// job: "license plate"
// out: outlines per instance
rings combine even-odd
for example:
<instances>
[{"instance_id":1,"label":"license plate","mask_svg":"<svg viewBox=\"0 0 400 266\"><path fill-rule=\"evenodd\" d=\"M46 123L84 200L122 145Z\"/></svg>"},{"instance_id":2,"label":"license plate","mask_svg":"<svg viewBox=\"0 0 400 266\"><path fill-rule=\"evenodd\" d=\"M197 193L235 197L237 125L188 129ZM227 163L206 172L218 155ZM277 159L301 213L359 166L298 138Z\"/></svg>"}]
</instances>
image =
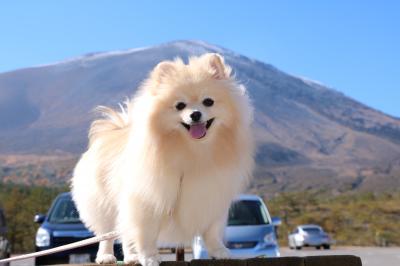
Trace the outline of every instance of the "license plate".
<instances>
[{"instance_id":1,"label":"license plate","mask_svg":"<svg viewBox=\"0 0 400 266\"><path fill-rule=\"evenodd\" d=\"M89 263L90 261L90 254L73 254L69 255L69 263L72 264L76 264Z\"/></svg>"}]
</instances>

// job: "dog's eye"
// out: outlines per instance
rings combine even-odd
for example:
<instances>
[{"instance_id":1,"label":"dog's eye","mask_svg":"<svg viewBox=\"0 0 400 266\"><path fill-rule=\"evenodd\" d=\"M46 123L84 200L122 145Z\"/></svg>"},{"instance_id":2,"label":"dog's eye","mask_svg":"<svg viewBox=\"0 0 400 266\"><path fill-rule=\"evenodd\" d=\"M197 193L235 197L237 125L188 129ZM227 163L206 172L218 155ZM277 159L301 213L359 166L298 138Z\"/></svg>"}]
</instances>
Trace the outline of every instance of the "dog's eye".
<instances>
[{"instance_id":1,"label":"dog's eye","mask_svg":"<svg viewBox=\"0 0 400 266\"><path fill-rule=\"evenodd\" d=\"M203 105L207 107L211 107L214 103L214 99L213 101L211 98L207 98L203 100Z\"/></svg>"},{"instance_id":2,"label":"dog's eye","mask_svg":"<svg viewBox=\"0 0 400 266\"><path fill-rule=\"evenodd\" d=\"M176 109L180 111L184 109L186 106L186 104L182 102L178 102L175 106Z\"/></svg>"}]
</instances>

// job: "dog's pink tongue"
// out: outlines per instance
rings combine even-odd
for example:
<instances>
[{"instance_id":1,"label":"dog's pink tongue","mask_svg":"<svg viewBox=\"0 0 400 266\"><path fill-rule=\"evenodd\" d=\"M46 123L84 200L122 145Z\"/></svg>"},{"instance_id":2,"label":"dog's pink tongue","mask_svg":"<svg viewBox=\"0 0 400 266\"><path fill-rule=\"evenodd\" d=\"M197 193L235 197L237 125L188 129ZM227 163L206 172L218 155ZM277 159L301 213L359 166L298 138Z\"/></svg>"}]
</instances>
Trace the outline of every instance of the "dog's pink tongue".
<instances>
[{"instance_id":1,"label":"dog's pink tongue","mask_svg":"<svg viewBox=\"0 0 400 266\"><path fill-rule=\"evenodd\" d=\"M190 131L189 129L190 135L194 138L199 139L205 136L206 134L206 125L205 123L202 123L198 124L194 124L190 126Z\"/></svg>"}]
</instances>

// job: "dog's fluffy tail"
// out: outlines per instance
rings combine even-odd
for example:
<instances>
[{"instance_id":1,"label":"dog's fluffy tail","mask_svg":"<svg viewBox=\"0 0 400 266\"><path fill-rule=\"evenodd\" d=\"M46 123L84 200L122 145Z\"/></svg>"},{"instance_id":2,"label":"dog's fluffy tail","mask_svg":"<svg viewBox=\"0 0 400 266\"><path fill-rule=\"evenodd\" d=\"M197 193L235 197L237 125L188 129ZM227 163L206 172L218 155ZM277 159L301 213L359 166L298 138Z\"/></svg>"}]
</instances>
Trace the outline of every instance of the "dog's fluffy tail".
<instances>
[{"instance_id":1,"label":"dog's fluffy tail","mask_svg":"<svg viewBox=\"0 0 400 266\"><path fill-rule=\"evenodd\" d=\"M104 106L99 106L94 109L95 112L100 114L102 118L93 121L90 127L89 134L89 146L104 135L129 127L129 105L126 101L123 106L120 104L121 111L119 112L111 108Z\"/></svg>"}]
</instances>

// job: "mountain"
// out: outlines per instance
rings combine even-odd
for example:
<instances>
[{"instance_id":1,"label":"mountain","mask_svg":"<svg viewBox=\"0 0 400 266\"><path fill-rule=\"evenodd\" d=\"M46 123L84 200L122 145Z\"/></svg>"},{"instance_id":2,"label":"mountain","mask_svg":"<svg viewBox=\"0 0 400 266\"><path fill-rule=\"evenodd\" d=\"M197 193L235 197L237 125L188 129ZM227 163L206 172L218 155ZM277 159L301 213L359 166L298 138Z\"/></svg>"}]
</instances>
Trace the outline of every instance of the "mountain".
<instances>
[{"instance_id":1,"label":"mountain","mask_svg":"<svg viewBox=\"0 0 400 266\"><path fill-rule=\"evenodd\" d=\"M120 51L94 53L52 64L22 69L0 74L0 153L3 157L28 155L69 157L76 156L84 150L87 144L87 130L93 116L91 110L99 104L115 106L134 93L138 85L159 61L181 57L186 60L189 56L212 52L220 53L233 68L236 76L248 89L255 107L255 131L258 143L257 166L252 189L270 192L292 190L323 189L333 191L362 190L391 190L400 188L400 120L373 109L317 82L287 74L271 65L246 57L224 48L199 41L177 41L158 46ZM5 165L6 159L0 161Z\"/></svg>"}]
</instances>

